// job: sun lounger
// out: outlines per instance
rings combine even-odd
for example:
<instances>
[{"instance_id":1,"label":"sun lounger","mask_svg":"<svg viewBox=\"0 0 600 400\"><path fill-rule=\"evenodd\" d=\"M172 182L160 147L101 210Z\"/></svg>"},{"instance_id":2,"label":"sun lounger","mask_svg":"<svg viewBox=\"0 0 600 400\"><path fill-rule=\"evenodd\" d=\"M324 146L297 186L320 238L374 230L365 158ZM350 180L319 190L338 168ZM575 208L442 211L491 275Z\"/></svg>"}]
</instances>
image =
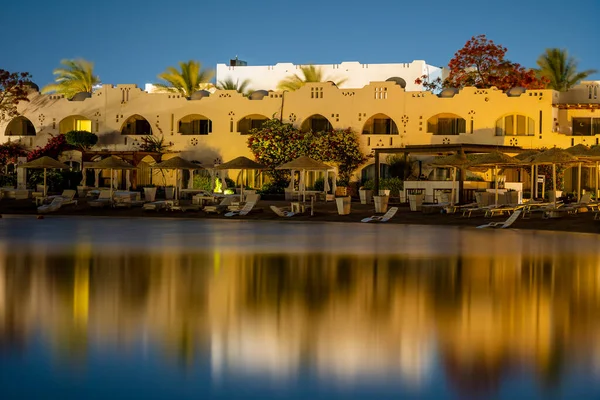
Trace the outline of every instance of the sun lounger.
<instances>
[{"instance_id":1,"label":"sun lounger","mask_svg":"<svg viewBox=\"0 0 600 400\"><path fill-rule=\"evenodd\" d=\"M291 217L295 215L296 215L296 213L291 211L285 210L281 208L271 205L270 207L273 212L280 217Z\"/></svg>"},{"instance_id":2,"label":"sun lounger","mask_svg":"<svg viewBox=\"0 0 600 400\"><path fill-rule=\"evenodd\" d=\"M253 208L255 206L256 202L252 201L248 201L241 210L237 211L231 211L224 214L226 217L230 217L239 215L240 216L244 216L248 214Z\"/></svg>"},{"instance_id":3,"label":"sun lounger","mask_svg":"<svg viewBox=\"0 0 600 400\"><path fill-rule=\"evenodd\" d=\"M217 205L208 205L203 208L203 211L207 213L217 213L219 214L227 210L228 208L231 204L233 198L231 197L224 197L221 202Z\"/></svg>"},{"instance_id":4,"label":"sun lounger","mask_svg":"<svg viewBox=\"0 0 600 400\"><path fill-rule=\"evenodd\" d=\"M522 212L522 209L519 209L512 213L512 214L507 220L500 222L492 222L482 225L476 227L478 228L499 228L504 229L509 227L518 219Z\"/></svg>"},{"instance_id":5,"label":"sun lounger","mask_svg":"<svg viewBox=\"0 0 600 400\"><path fill-rule=\"evenodd\" d=\"M38 207L37 210L38 213L43 214L58 211L56 210L60 209L63 203L63 198L59 196L58 196L54 198L50 204L43 205Z\"/></svg>"},{"instance_id":6,"label":"sun lounger","mask_svg":"<svg viewBox=\"0 0 600 400\"><path fill-rule=\"evenodd\" d=\"M95 207L100 208L109 206L112 204L111 191L109 190L101 190L97 199L88 201L88 203L91 207Z\"/></svg>"},{"instance_id":7,"label":"sun lounger","mask_svg":"<svg viewBox=\"0 0 600 400\"><path fill-rule=\"evenodd\" d=\"M51 201L55 198L59 197L63 199L62 206L73 204L77 205L78 202L74 198L76 194L76 190L65 189L61 195L49 196L46 199L46 201Z\"/></svg>"},{"instance_id":8,"label":"sun lounger","mask_svg":"<svg viewBox=\"0 0 600 400\"><path fill-rule=\"evenodd\" d=\"M168 201L162 200L161 201L157 201L148 203L145 203L141 208L145 211L158 211L163 210L169 208L169 204Z\"/></svg>"},{"instance_id":9,"label":"sun lounger","mask_svg":"<svg viewBox=\"0 0 600 400\"><path fill-rule=\"evenodd\" d=\"M398 207L391 207L384 215L380 216L373 215L373 216L362 219L361 222L386 222L392 218L397 212L398 211Z\"/></svg>"}]
</instances>

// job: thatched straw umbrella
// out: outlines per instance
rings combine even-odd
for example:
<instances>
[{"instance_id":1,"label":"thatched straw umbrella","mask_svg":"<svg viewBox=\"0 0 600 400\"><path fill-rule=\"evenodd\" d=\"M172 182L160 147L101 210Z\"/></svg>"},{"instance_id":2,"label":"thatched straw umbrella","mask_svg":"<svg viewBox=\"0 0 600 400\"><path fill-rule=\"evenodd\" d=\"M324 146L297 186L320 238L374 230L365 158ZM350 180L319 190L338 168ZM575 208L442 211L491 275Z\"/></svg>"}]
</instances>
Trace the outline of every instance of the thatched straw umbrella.
<instances>
[{"instance_id":1,"label":"thatched straw umbrella","mask_svg":"<svg viewBox=\"0 0 600 400\"><path fill-rule=\"evenodd\" d=\"M572 155L581 158L586 158L589 153L590 149L586 145L582 144L580 144L567 148L566 151ZM581 175L582 162L578 162L578 175L577 198L578 203L581 198L581 179L582 173Z\"/></svg>"},{"instance_id":2,"label":"thatched straw umbrella","mask_svg":"<svg viewBox=\"0 0 600 400\"><path fill-rule=\"evenodd\" d=\"M455 185L457 168L462 168L467 167L470 161L467 158L462 150L452 155L437 158L428 163L430 166L446 168L453 168L452 178L451 201L451 205L454 205L455 191Z\"/></svg>"},{"instance_id":3,"label":"thatched straw umbrella","mask_svg":"<svg viewBox=\"0 0 600 400\"><path fill-rule=\"evenodd\" d=\"M497 151L493 151L493 152L485 154L478 155L467 165L470 167L493 167L494 171L495 200L495 204L498 205L498 180L497 171L499 166L514 166L522 164L522 161Z\"/></svg>"},{"instance_id":4,"label":"thatched straw umbrella","mask_svg":"<svg viewBox=\"0 0 600 400\"><path fill-rule=\"evenodd\" d=\"M180 186L180 179L179 171L185 169L192 170L201 169L205 169L200 165L196 164L190 161L184 159L178 156L174 157L160 163L156 164L151 167L153 169L172 169L176 170L176 183L175 200L177 200L179 196Z\"/></svg>"},{"instance_id":5,"label":"thatched straw umbrella","mask_svg":"<svg viewBox=\"0 0 600 400\"><path fill-rule=\"evenodd\" d=\"M306 171L327 171L333 169L332 167L319 161L318 161L306 156L302 156L294 160L276 167L276 169L281 170L287 169L292 170L300 170L300 188L303 193L303 201L305 201L305 191L306 187L305 182L305 177Z\"/></svg>"},{"instance_id":6,"label":"thatched straw umbrella","mask_svg":"<svg viewBox=\"0 0 600 400\"><path fill-rule=\"evenodd\" d=\"M571 164L576 163L580 160L578 158L572 155L565 150L558 148L552 148L542 152L532 158L531 161L534 164L548 164L552 165L553 181L554 203L554 207L556 207L556 164Z\"/></svg>"},{"instance_id":7,"label":"thatched straw umbrella","mask_svg":"<svg viewBox=\"0 0 600 400\"><path fill-rule=\"evenodd\" d=\"M138 168L134 166L125 161L114 156L110 156L97 162L92 163L86 166L87 168L96 169L109 169L111 181L110 186L110 197L112 200L113 190L113 179L114 177L113 170L133 170Z\"/></svg>"},{"instance_id":8,"label":"thatched straw umbrella","mask_svg":"<svg viewBox=\"0 0 600 400\"><path fill-rule=\"evenodd\" d=\"M536 149L531 149L516 155L515 158L521 161L525 164L530 163L534 156L540 153L540 151ZM530 200L533 200L536 186L536 165L531 163L531 171L530 175L531 183L531 191Z\"/></svg>"},{"instance_id":9,"label":"thatched straw umbrella","mask_svg":"<svg viewBox=\"0 0 600 400\"><path fill-rule=\"evenodd\" d=\"M244 183L243 178L243 174L245 170L247 179L247 170L262 170L268 168L264 165L256 162L244 156L240 156L228 162L218 165L215 169L222 170L229 170L227 169L241 170L242 180L240 195L243 200Z\"/></svg>"},{"instance_id":10,"label":"thatched straw umbrella","mask_svg":"<svg viewBox=\"0 0 600 400\"><path fill-rule=\"evenodd\" d=\"M43 196L45 197L47 194L47 169L69 169L71 168L67 165L47 156L43 156L35 160L19 165L18 164L18 168L35 169L43 169L44 173L44 189Z\"/></svg>"}]
</instances>

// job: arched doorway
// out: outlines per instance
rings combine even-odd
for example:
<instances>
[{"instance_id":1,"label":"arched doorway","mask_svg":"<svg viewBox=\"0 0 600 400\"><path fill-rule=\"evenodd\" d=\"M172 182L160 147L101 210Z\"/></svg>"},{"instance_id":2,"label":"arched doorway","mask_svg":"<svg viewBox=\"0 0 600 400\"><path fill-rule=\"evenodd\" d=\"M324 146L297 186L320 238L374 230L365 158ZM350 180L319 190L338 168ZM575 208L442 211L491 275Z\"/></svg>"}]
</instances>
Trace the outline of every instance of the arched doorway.
<instances>
[{"instance_id":1,"label":"arched doorway","mask_svg":"<svg viewBox=\"0 0 600 400\"><path fill-rule=\"evenodd\" d=\"M322 132L329 131L333 130L332 125L328 119L322 115L318 114L314 114L309 117L302 123L301 130L302 132L306 132L310 131L315 132Z\"/></svg>"},{"instance_id":2,"label":"arched doorway","mask_svg":"<svg viewBox=\"0 0 600 400\"><path fill-rule=\"evenodd\" d=\"M59 133L63 134L67 133L71 131L83 131L92 132L92 121L84 116L78 115L72 115L62 119L59 123Z\"/></svg>"}]
</instances>

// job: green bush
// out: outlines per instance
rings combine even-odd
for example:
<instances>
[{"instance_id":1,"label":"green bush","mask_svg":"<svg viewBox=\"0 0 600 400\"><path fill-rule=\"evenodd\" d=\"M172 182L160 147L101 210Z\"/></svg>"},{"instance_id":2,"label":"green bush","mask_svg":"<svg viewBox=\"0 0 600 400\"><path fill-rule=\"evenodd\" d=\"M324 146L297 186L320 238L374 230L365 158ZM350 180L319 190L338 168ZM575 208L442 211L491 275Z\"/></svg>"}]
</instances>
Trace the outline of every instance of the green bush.
<instances>
[{"instance_id":1,"label":"green bush","mask_svg":"<svg viewBox=\"0 0 600 400\"><path fill-rule=\"evenodd\" d=\"M14 187L16 186L17 178L16 174L0 174L0 187Z\"/></svg>"},{"instance_id":2,"label":"green bush","mask_svg":"<svg viewBox=\"0 0 600 400\"><path fill-rule=\"evenodd\" d=\"M325 181L322 177L315 180L312 190L319 191L324 191L325 189ZM329 187L332 188L333 182L331 178L328 178L329 182Z\"/></svg>"},{"instance_id":3,"label":"green bush","mask_svg":"<svg viewBox=\"0 0 600 400\"><path fill-rule=\"evenodd\" d=\"M262 195L269 194L284 194L284 191L287 186L284 181L281 181L277 182L268 182L263 185L261 189L257 191L257 193Z\"/></svg>"},{"instance_id":4,"label":"green bush","mask_svg":"<svg viewBox=\"0 0 600 400\"><path fill-rule=\"evenodd\" d=\"M476 181L480 182L484 181L484 178L478 175L470 175L466 177L466 181Z\"/></svg>"},{"instance_id":5,"label":"green bush","mask_svg":"<svg viewBox=\"0 0 600 400\"><path fill-rule=\"evenodd\" d=\"M94 146L98 141L98 137L96 134L86 131L78 131L74 130L66 133L65 136L66 141L69 145L73 146L82 150L87 150Z\"/></svg>"},{"instance_id":6,"label":"green bush","mask_svg":"<svg viewBox=\"0 0 600 400\"><path fill-rule=\"evenodd\" d=\"M193 185L195 189L205 190L206 191L210 191L211 189L211 180L210 176L206 175L196 174L193 179Z\"/></svg>"}]
</instances>

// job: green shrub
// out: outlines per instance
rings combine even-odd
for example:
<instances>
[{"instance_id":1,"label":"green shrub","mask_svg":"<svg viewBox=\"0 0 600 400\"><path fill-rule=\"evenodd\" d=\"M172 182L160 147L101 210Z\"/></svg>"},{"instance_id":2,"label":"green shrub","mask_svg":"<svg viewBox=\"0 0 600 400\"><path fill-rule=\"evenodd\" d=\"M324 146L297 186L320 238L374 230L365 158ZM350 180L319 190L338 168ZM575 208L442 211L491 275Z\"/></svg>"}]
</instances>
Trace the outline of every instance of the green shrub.
<instances>
[{"instance_id":1,"label":"green shrub","mask_svg":"<svg viewBox=\"0 0 600 400\"><path fill-rule=\"evenodd\" d=\"M82 150L87 150L94 146L98 141L98 137L96 134L86 131L78 131L74 130L66 133L65 136L66 142L70 145Z\"/></svg>"},{"instance_id":2,"label":"green shrub","mask_svg":"<svg viewBox=\"0 0 600 400\"><path fill-rule=\"evenodd\" d=\"M325 189L325 181L322 177L315 180L312 190L319 191L324 191ZM328 178L329 182L329 187L331 188L333 184L333 182L331 178Z\"/></svg>"},{"instance_id":3,"label":"green shrub","mask_svg":"<svg viewBox=\"0 0 600 400\"><path fill-rule=\"evenodd\" d=\"M261 189L257 191L257 193L262 195L269 194L284 194L284 191L287 186L288 185L281 181L279 182L269 182L265 183Z\"/></svg>"}]
</instances>

